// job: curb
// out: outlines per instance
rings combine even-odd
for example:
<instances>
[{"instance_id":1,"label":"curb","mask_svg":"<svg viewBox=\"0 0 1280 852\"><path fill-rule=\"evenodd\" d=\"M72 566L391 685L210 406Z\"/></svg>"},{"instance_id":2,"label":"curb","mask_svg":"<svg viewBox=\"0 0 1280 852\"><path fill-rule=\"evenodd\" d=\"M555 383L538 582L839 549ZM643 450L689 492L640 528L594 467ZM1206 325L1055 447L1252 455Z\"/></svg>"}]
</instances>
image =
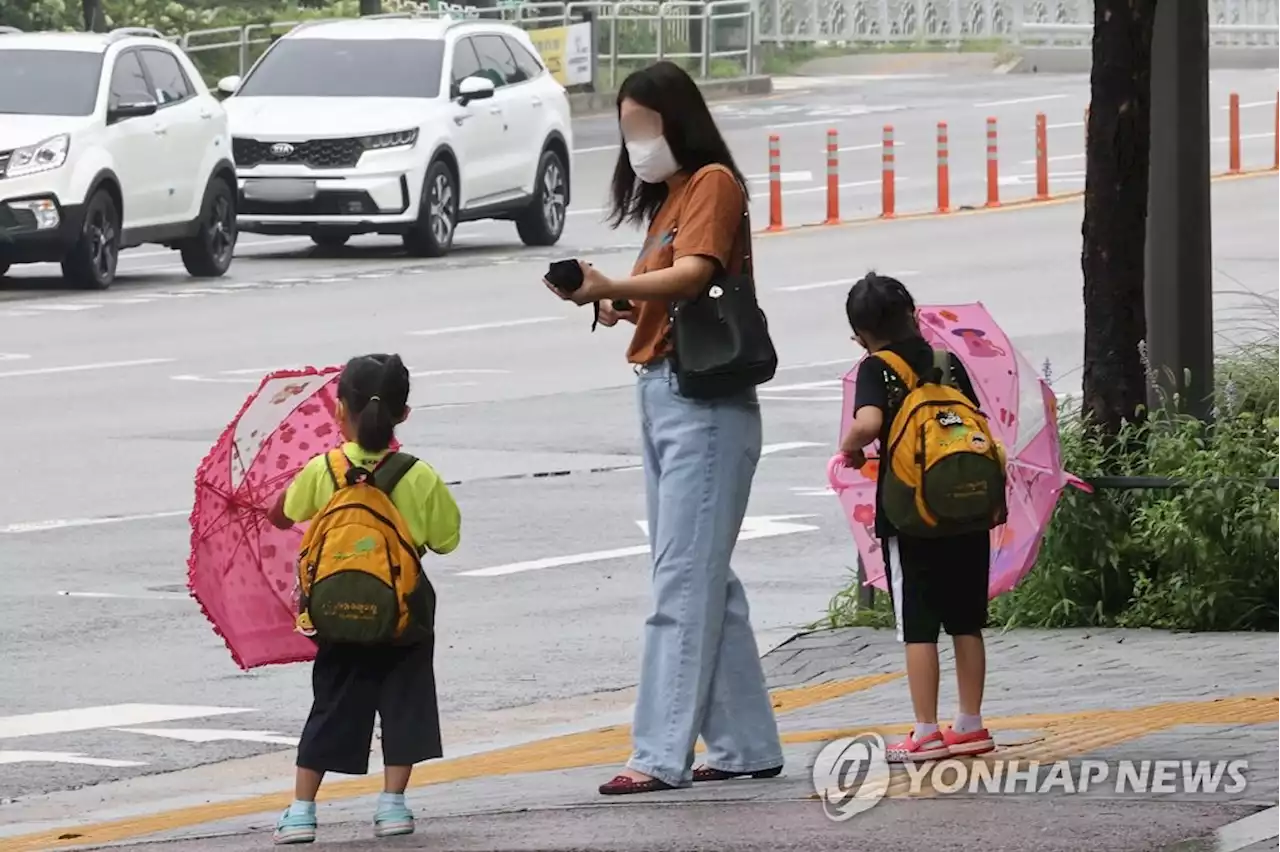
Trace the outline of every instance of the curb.
<instances>
[{"instance_id":1,"label":"curb","mask_svg":"<svg viewBox=\"0 0 1280 852\"><path fill-rule=\"evenodd\" d=\"M1029 198L1005 202L996 207L985 207L980 205L960 206L947 213L932 211L898 214L891 217L875 216L844 220L830 224L818 222L786 226L773 230L762 228L753 231L753 237L791 236L806 232L821 233L837 229L926 220L946 220L984 214L1030 210L1057 205L1084 198L1084 190L1075 190L1070 192L1055 194L1043 199ZM1221 173L1210 175L1210 182L1228 182L1261 177L1274 177L1280 174L1274 167L1242 171L1238 173Z\"/></svg>"},{"instance_id":2,"label":"curb","mask_svg":"<svg viewBox=\"0 0 1280 852\"><path fill-rule=\"evenodd\" d=\"M744 96L766 96L773 93L773 82L770 76L757 75L730 79L698 81L698 85L707 101L715 101ZM571 116L581 116L612 112L615 108L617 93L613 91L597 92L569 93Z\"/></svg>"}]
</instances>

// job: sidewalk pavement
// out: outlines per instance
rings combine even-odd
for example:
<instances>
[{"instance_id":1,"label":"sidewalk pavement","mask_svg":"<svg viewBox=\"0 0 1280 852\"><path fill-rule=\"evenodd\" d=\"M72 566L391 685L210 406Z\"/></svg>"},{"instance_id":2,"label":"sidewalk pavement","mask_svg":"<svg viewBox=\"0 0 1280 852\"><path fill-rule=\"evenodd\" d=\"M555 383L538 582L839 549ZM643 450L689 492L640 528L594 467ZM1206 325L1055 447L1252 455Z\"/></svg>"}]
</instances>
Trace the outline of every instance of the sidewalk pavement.
<instances>
[{"instance_id":1,"label":"sidewalk pavement","mask_svg":"<svg viewBox=\"0 0 1280 852\"><path fill-rule=\"evenodd\" d=\"M938 790L946 782L936 774L913 790L908 773L894 769L886 800L842 823L825 817L810 772L815 757L827 741L869 731L889 737L909 729L910 707L899 646L888 631L855 629L801 634L764 657L787 753L784 776L768 781L738 780L649 795L604 799L594 791L628 756L628 729L619 725L429 764L417 771L408 799L420 818L415 836L373 841L370 822L380 778L334 779L322 792L320 847L347 850L598 850L604 852L827 850L852 846L876 852L961 849L1114 852L1277 849L1277 637L1273 634L1174 634L1152 631L1016 631L988 636L989 671L985 713L1000 750L992 757L1026 760L1248 760L1247 785L1242 792L1115 793L1113 783L1077 793L1007 794ZM288 778L280 778L279 793L232 800L212 797L206 805L93 825L71 825L3 840L6 852L115 845L175 852L267 848L275 816L291 800ZM955 706L948 651L943 660L943 714Z\"/></svg>"}]
</instances>

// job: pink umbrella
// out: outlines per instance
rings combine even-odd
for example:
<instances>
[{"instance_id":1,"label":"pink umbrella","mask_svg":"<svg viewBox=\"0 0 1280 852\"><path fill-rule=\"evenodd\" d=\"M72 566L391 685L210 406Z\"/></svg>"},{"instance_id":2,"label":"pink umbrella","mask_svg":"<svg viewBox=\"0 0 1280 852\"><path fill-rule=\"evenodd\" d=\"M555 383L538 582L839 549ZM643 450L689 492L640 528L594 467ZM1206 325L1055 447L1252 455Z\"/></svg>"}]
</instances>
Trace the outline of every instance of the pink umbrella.
<instances>
[{"instance_id":1,"label":"pink umbrella","mask_svg":"<svg viewBox=\"0 0 1280 852\"><path fill-rule=\"evenodd\" d=\"M1056 399L1050 387L1011 344L982 304L919 307L919 329L932 347L949 349L965 364L994 433L1008 451L1007 523L992 531L992 562L989 577L989 598L993 598L1012 589L1033 567L1044 532L1063 488L1069 485L1088 490L1088 485L1063 470L1060 459ZM886 590L884 559L874 532L875 506L875 479L879 471L879 460L871 458L861 471L850 470L837 455L828 466L828 478L848 517L869 584ZM852 420L857 364L844 378L844 403L840 436L844 436Z\"/></svg>"},{"instance_id":2,"label":"pink umbrella","mask_svg":"<svg viewBox=\"0 0 1280 852\"><path fill-rule=\"evenodd\" d=\"M339 367L277 371L265 377L197 469L195 504L190 519L192 531L188 587L241 669L314 659L314 642L295 631L295 561L304 531L297 527L282 532L266 521L267 512L290 481L312 457L340 445L343 436L334 415Z\"/></svg>"}]
</instances>

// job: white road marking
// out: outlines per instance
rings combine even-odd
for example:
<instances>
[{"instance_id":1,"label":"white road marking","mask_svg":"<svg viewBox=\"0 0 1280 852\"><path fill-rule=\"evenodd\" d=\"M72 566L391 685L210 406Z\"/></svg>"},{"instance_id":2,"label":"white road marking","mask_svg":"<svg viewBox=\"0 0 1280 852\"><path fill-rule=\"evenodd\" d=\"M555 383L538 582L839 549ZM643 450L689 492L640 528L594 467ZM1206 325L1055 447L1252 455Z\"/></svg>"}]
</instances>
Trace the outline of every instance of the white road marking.
<instances>
[{"instance_id":1,"label":"white road marking","mask_svg":"<svg viewBox=\"0 0 1280 852\"><path fill-rule=\"evenodd\" d=\"M18 523L0 526L0 534L20 534L89 526L93 526L187 516L191 514L190 510L173 511L91 518L65 519Z\"/></svg>"},{"instance_id":2,"label":"white road marking","mask_svg":"<svg viewBox=\"0 0 1280 852\"><path fill-rule=\"evenodd\" d=\"M783 184L790 183L807 183L812 181L813 177L811 171L791 171L789 172L780 172L780 180ZM767 173L762 174L745 175L748 181L769 181L771 176Z\"/></svg>"},{"instance_id":3,"label":"white road marking","mask_svg":"<svg viewBox=\"0 0 1280 852\"><path fill-rule=\"evenodd\" d=\"M1082 152L1078 153L1050 156L1047 158L1047 162L1052 162L1074 160L1084 159L1086 155ZM1021 165L1037 165L1037 159L1022 160Z\"/></svg>"},{"instance_id":4,"label":"white road marking","mask_svg":"<svg viewBox=\"0 0 1280 852\"><path fill-rule=\"evenodd\" d=\"M0 378L11 378L65 373L96 370L111 369L170 363L177 359L167 358L154 358L125 361L104 362L56 367L50 367L4 372L0 372Z\"/></svg>"},{"instance_id":5,"label":"white road marking","mask_svg":"<svg viewBox=\"0 0 1280 852\"><path fill-rule=\"evenodd\" d=\"M526 561L467 571L459 572L458 576L487 577L501 576L556 567L584 564L649 554L651 548L647 545L611 549ZM738 542L811 531L817 531L818 527L806 524L795 523L796 520L817 517L813 515L787 515L783 516L750 516L744 519Z\"/></svg>"},{"instance_id":6,"label":"white road marking","mask_svg":"<svg viewBox=\"0 0 1280 852\"><path fill-rule=\"evenodd\" d=\"M171 375L170 380L189 382L214 383L237 384L247 384L251 385L260 383L260 379L251 377L214 377L191 374Z\"/></svg>"},{"instance_id":7,"label":"white road marking","mask_svg":"<svg viewBox=\"0 0 1280 852\"><path fill-rule=\"evenodd\" d=\"M571 153L575 155L582 154L593 153L611 151L615 151L619 149L619 143L607 144L609 145L596 146L574 149Z\"/></svg>"},{"instance_id":8,"label":"white road marking","mask_svg":"<svg viewBox=\"0 0 1280 852\"><path fill-rule=\"evenodd\" d=\"M843 402L843 396L788 396L784 395L774 396L768 395L762 391L760 397L761 401L775 402Z\"/></svg>"},{"instance_id":9,"label":"white road marking","mask_svg":"<svg viewBox=\"0 0 1280 852\"><path fill-rule=\"evenodd\" d=\"M1046 129L1052 130L1053 129L1082 128L1085 126L1083 121L1078 122L1069 122L1049 124L1046 125Z\"/></svg>"},{"instance_id":10,"label":"white road marking","mask_svg":"<svg viewBox=\"0 0 1280 852\"><path fill-rule=\"evenodd\" d=\"M155 600L172 600L187 601L191 599L186 595L157 593L153 594L128 594L105 592L82 592L58 591L56 595L66 597L101 599Z\"/></svg>"},{"instance_id":11,"label":"white road marking","mask_svg":"<svg viewBox=\"0 0 1280 852\"><path fill-rule=\"evenodd\" d=\"M785 385L770 386L766 388L762 388L761 392L767 392L771 394L786 392L794 390L814 390L832 387L839 387L844 379L831 379L810 382Z\"/></svg>"},{"instance_id":12,"label":"white road marking","mask_svg":"<svg viewBox=\"0 0 1280 852\"><path fill-rule=\"evenodd\" d=\"M15 360L27 360L31 358L31 354L11 353L6 353L0 352L0 362Z\"/></svg>"},{"instance_id":13,"label":"white road marking","mask_svg":"<svg viewBox=\"0 0 1280 852\"><path fill-rule=\"evenodd\" d=\"M233 741L254 742L290 746L297 746L300 738L287 736L271 731L246 731L230 729L173 729L151 728L114 728L113 730L129 733L135 733L195 743L206 743L222 741Z\"/></svg>"},{"instance_id":14,"label":"white road marking","mask_svg":"<svg viewBox=\"0 0 1280 852\"><path fill-rule=\"evenodd\" d=\"M447 369L443 370L435 370L415 371L410 373L411 377L415 378L436 376L453 375L502 375L509 374L510 370L492 369Z\"/></svg>"},{"instance_id":15,"label":"white road marking","mask_svg":"<svg viewBox=\"0 0 1280 852\"><path fill-rule=\"evenodd\" d=\"M550 317L534 317L469 325L412 331L407 333L416 336L434 336L514 327L544 323L563 321L565 317L554 316Z\"/></svg>"},{"instance_id":16,"label":"white road marking","mask_svg":"<svg viewBox=\"0 0 1280 852\"><path fill-rule=\"evenodd\" d=\"M32 762L70 764L117 768L145 766L144 762L86 757L83 753L20 751L10 751L0 750L0 765Z\"/></svg>"},{"instance_id":17,"label":"white road marking","mask_svg":"<svg viewBox=\"0 0 1280 852\"><path fill-rule=\"evenodd\" d=\"M838 152L878 151L883 149L883 142L872 143L839 147ZM907 144L895 140L894 145L895 149L908 146ZM824 147L819 153L825 155L827 152Z\"/></svg>"},{"instance_id":18,"label":"white road marking","mask_svg":"<svg viewBox=\"0 0 1280 852\"><path fill-rule=\"evenodd\" d=\"M823 446L812 441L785 441L780 444L766 444L760 448L760 457L770 456L776 453L783 453L793 450L802 450L811 447L818 447Z\"/></svg>"},{"instance_id":19,"label":"white road marking","mask_svg":"<svg viewBox=\"0 0 1280 852\"><path fill-rule=\"evenodd\" d=\"M1275 105L1275 101L1270 100L1266 101L1260 101L1244 103L1240 103L1240 109L1249 109L1265 107L1272 107ZM1221 110L1226 112L1231 108L1229 103L1218 108Z\"/></svg>"},{"instance_id":20,"label":"white road marking","mask_svg":"<svg viewBox=\"0 0 1280 852\"><path fill-rule=\"evenodd\" d=\"M813 498L818 497L822 498L835 496L836 492L829 487L793 487L790 489L794 495L798 497Z\"/></svg>"},{"instance_id":21,"label":"white road marking","mask_svg":"<svg viewBox=\"0 0 1280 852\"><path fill-rule=\"evenodd\" d=\"M1007 106L1041 102L1064 99L1070 96L1067 94L1053 94L1048 95L1025 97L979 103L973 104L974 108L982 108Z\"/></svg>"},{"instance_id":22,"label":"white road marking","mask_svg":"<svg viewBox=\"0 0 1280 852\"><path fill-rule=\"evenodd\" d=\"M856 278L843 278L797 285L791 285L773 288L773 289L784 292L798 292L835 287L848 286L853 284L860 280L861 276ZM917 276L921 274L918 270L903 270L894 273L894 277L902 277Z\"/></svg>"},{"instance_id":23,"label":"white road marking","mask_svg":"<svg viewBox=\"0 0 1280 852\"><path fill-rule=\"evenodd\" d=\"M248 708L231 708L227 707L149 704L116 704L28 714L0 717L0 739L76 732L250 712L255 712Z\"/></svg>"},{"instance_id":24,"label":"white road marking","mask_svg":"<svg viewBox=\"0 0 1280 852\"><path fill-rule=\"evenodd\" d=\"M1240 141L1256 139L1269 139L1273 138L1273 133L1267 132L1265 133L1260 133L1240 134ZM1216 144L1224 144L1230 141L1230 136L1224 136L1222 137L1215 137L1210 140Z\"/></svg>"},{"instance_id":25,"label":"white road marking","mask_svg":"<svg viewBox=\"0 0 1280 852\"><path fill-rule=\"evenodd\" d=\"M89 310L101 308L102 304L90 303L50 302L47 303L35 302L25 306L29 310L55 312L76 312L84 310Z\"/></svg>"}]
</instances>

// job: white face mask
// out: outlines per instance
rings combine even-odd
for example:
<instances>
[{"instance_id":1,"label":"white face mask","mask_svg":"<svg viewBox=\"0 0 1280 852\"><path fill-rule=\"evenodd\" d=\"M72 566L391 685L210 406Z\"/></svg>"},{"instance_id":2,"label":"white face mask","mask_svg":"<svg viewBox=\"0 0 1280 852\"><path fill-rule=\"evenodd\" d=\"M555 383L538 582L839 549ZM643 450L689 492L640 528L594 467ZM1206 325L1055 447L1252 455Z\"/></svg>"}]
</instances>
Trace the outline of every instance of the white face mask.
<instances>
[{"instance_id":1,"label":"white face mask","mask_svg":"<svg viewBox=\"0 0 1280 852\"><path fill-rule=\"evenodd\" d=\"M662 183L678 172L680 168L674 157L666 140L662 135L652 139L626 142L626 148L630 162L635 173L642 181L652 184Z\"/></svg>"}]
</instances>

